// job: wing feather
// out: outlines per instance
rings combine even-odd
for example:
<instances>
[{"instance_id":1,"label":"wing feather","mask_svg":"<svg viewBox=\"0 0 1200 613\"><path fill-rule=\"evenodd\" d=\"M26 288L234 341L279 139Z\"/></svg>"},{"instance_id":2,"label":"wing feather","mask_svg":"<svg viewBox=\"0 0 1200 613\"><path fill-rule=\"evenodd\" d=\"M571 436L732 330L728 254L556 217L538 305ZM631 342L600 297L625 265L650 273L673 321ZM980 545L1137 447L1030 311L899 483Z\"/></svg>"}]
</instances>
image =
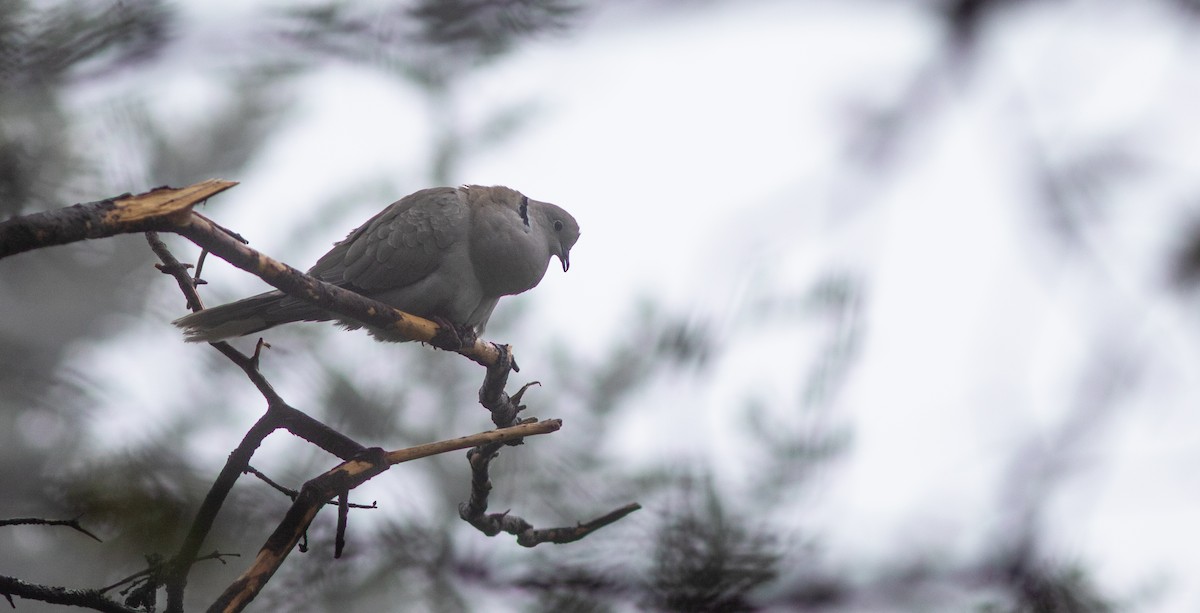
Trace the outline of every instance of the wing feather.
<instances>
[{"instance_id":1,"label":"wing feather","mask_svg":"<svg viewBox=\"0 0 1200 613\"><path fill-rule=\"evenodd\" d=\"M396 202L353 231L315 264L309 272L321 279L349 289L371 293L401 288L417 282L434 272L450 250L467 246L469 219L467 207L455 188L433 188L416 192Z\"/></svg>"}]
</instances>

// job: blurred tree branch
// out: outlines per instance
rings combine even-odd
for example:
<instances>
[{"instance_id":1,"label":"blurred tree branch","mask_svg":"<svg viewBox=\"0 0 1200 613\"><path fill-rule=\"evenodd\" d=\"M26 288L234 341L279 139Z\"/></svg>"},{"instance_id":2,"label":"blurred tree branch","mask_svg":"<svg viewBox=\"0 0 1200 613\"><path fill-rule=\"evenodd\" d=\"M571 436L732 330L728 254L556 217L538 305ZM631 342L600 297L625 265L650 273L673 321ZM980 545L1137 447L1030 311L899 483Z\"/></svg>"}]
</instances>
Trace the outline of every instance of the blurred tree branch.
<instances>
[{"instance_id":1,"label":"blurred tree branch","mask_svg":"<svg viewBox=\"0 0 1200 613\"><path fill-rule=\"evenodd\" d=\"M0 591L15 610L16 606L12 599L12 596L54 604L92 609L108 613L137 613L138 609L127 607L109 598L98 590L77 590L60 587L37 585L15 578L0 575Z\"/></svg>"},{"instance_id":2,"label":"blurred tree branch","mask_svg":"<svg viewBox=\"0 0 1200 613\"><path fill-rule=\"evenodd\" d=\"M27 525L67 526L89 537L98 542L104 542L99 537L89 530L83 527L79 522L79 518L75 518L68 520L49 520L41 518L28 517L24 518L12 518L0 520L0 526Z\"/></svg>"}]
</instances>

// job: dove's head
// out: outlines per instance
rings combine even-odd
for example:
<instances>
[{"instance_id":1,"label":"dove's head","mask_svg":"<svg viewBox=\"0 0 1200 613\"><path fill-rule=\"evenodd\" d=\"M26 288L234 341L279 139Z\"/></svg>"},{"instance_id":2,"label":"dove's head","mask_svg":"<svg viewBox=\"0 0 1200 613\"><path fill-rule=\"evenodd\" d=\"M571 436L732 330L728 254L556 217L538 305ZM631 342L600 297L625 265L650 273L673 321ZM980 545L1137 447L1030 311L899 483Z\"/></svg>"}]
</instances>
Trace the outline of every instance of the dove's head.
<instances>
[{"instance_id":1,"label":"dove's head","mask_svg":"<svg viewBox=\"0 0 1200 613\"><path fill-rule=\"evenodd\" d=\"M550 254L558 257L565 273L569 268L570 263L569 254L570 250L578 240L580 233L579 225L570 214L561 208L553 204L531 200L529 206L538 212L542 219L540 224L548 242Z\"/></svg>"}]
</instances>

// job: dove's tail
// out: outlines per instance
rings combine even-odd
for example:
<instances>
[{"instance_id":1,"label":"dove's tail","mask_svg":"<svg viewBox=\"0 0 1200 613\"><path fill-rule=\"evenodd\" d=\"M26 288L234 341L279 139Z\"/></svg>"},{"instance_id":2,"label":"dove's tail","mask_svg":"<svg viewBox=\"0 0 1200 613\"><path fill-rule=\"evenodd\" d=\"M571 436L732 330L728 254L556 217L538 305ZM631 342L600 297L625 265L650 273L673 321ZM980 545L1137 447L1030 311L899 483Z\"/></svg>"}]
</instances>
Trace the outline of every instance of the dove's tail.
<instances>
[{"instance_id":1,"label":"dove's tail","mask_svg":"<svg viewBox=\"0 0 1200 613\"><path fill-rule=\"evenodd\" d=\"M272 291L227 304L205 309L177 319L173 323L184 330L186 342L213 342L255 333L281 324L299 321L325 321L331 318L316 307L288 297L280 292Z\"/></svg>"}]
</instances>

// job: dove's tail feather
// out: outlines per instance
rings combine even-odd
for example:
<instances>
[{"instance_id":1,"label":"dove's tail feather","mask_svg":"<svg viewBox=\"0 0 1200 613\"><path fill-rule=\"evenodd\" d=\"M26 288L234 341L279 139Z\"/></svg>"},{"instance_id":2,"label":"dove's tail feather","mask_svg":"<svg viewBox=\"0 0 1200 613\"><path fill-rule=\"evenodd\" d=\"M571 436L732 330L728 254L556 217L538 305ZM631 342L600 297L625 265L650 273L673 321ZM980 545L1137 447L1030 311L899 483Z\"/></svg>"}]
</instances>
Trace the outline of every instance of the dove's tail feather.
<instances>
[{"instance_id":1,"label":"dove's tail feather","mask_svg":"<svg viewBox=\"0 0 1200 613\"><path fill-rule=\"evenodd\" d=\"M177 319L172 324L184 329L185 340L189 342L213 342L256 333L281 324L299 321L325 321L331 319L323 311L309 304L290 298L278 291L271 291L227 304L205 309Z\"/></svg>"}]
</instances>

